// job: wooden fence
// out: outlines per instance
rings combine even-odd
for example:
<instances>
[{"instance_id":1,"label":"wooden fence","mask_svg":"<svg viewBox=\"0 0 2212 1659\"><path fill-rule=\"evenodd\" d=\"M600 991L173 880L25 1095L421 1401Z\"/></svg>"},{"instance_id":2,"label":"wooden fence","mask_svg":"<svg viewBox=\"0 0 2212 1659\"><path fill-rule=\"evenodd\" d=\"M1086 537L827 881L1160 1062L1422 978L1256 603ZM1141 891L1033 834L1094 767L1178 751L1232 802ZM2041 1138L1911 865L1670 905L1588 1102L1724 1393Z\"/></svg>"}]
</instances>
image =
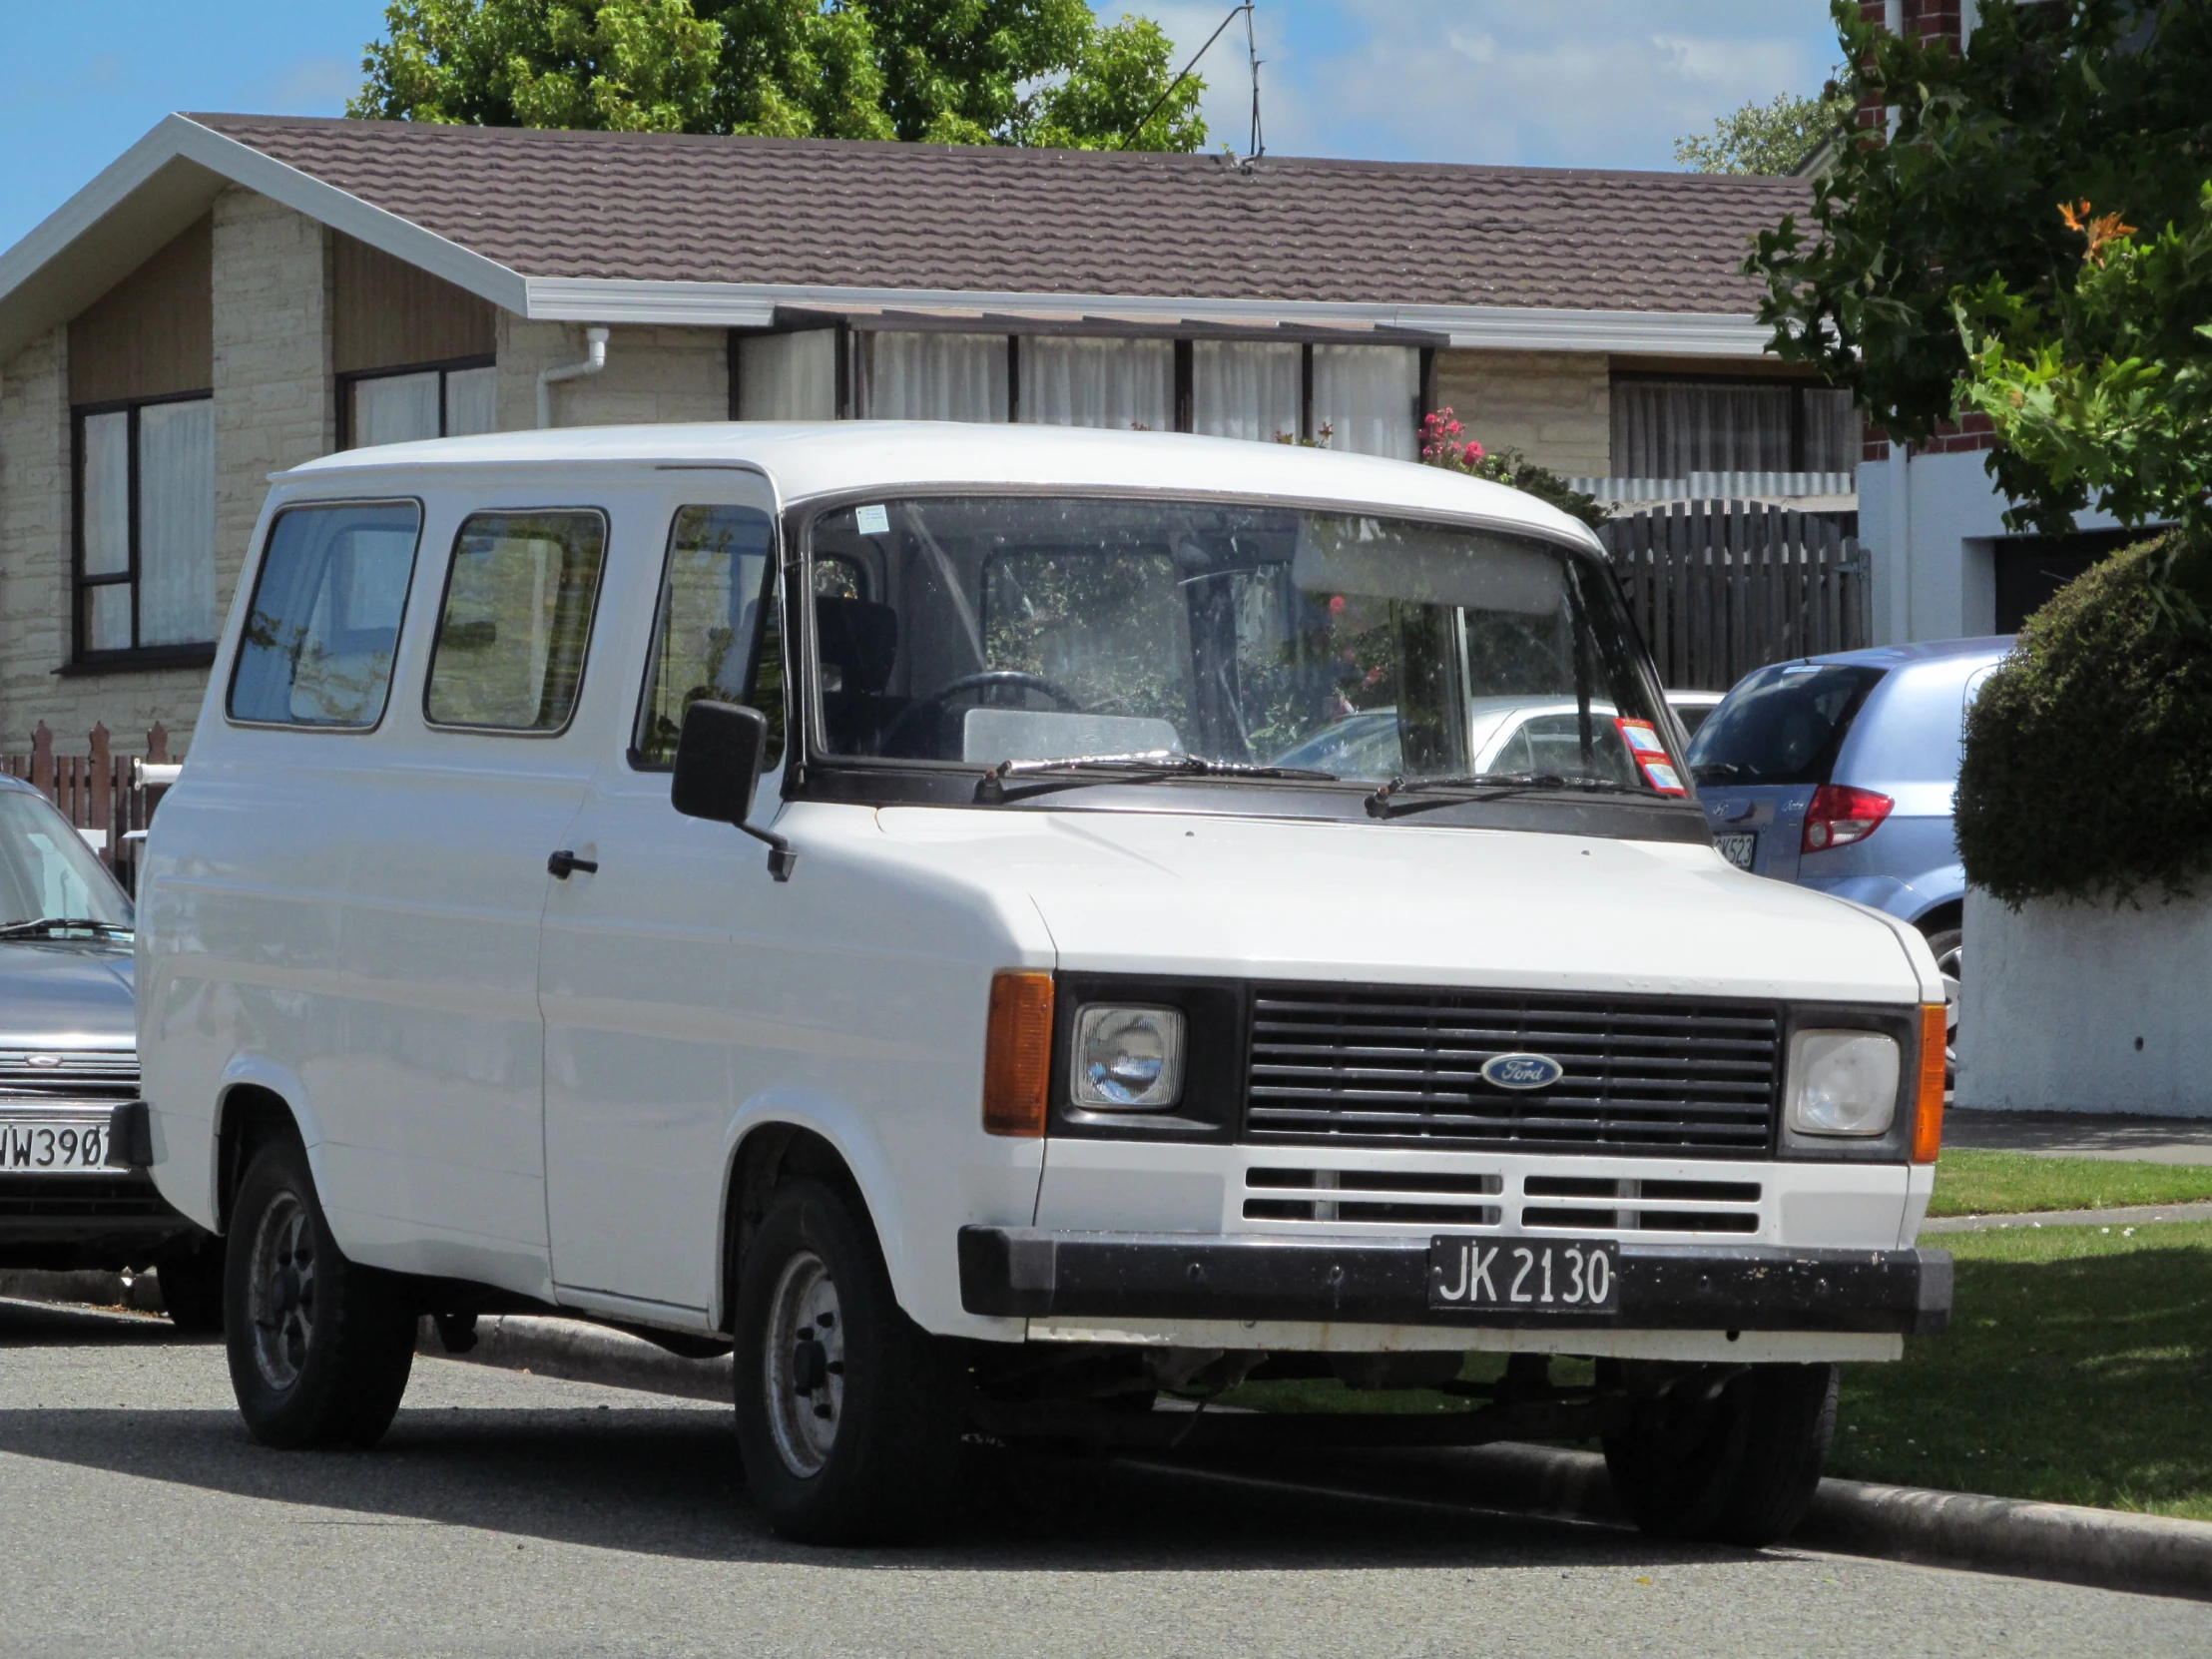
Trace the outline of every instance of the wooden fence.
<instances>
[{"instance_id":1,"label":"wooden fence","mask_svg":"<svg viewBox=\"0 0 2212 1659\"><path fill-rule=\"evenodd\" d=\"M1692 500L1612 519L1600 531L1633 614L1669 689L1725 690L1746 673L1776 661L1864 647L1871 643L1870 561L1839 516L1809 514L1760 503Z\"/></svg>"},{"instance_id":2,"label":"wooden fence","mask_svg":"<svg viewBox=\"0 0 2212 1659\"><path fill-rule=\"evenodd\" d=\"M103 724L94 726L84 755L56 755L53 734L42 721L34 732L30 755L0 755L0 774L30 782L53 802L129 887L135 870L137 842L131 832L145 830L162 793L173 777L166 727L158 723L147 733L145 756L114 756L111 736Z\"/></svg>"}]
</instances>

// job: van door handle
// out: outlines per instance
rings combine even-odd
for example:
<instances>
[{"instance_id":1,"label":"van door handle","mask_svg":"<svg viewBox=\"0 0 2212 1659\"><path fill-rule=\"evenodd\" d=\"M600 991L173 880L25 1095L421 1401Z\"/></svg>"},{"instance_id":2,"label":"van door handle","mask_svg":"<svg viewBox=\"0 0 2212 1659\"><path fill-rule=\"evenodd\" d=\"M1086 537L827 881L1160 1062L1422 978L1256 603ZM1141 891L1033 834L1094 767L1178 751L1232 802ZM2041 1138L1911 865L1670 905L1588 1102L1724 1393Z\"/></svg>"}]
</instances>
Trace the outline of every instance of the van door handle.
<instances>
[{"instance_id":1,"label":"van door handle","mask_svg":"<svg viewBox=\"0 0 2212 1659\"><path fill-rule=\"evenodd\" d=\"M560 849L550 854L547 864L548 873L556 878L566 880L572 872L597 873L599 866L598 861L577 857L571 849Z\"/></svg>"}]
</instances>

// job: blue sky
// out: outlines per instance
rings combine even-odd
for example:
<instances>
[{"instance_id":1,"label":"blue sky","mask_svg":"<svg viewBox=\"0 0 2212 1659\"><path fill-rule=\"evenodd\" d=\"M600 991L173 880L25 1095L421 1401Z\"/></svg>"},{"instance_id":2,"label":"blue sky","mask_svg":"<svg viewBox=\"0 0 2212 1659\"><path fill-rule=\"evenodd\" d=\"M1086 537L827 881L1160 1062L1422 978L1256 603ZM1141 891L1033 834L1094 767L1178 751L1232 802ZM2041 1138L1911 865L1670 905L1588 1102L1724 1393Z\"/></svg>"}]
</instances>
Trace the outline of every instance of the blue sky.
<instances>
[{"instance_id":1,"label":"blue sky","mask_svg":"<svg viewBox=\"0 0 2212 1659\"><path fill-rule=\"evenodd\" d=\"M1277 153L1534 165L1671 168L1673 140L1749 100L1818 89L1836 56L1825 0L1260 0L1259 27L1268 146ZM335 115L356 83L361 46L382 30L383 0L0 0L0 250L15 242L171 110L190 109ZM1203 64L1216 140L1243 147L1250 112L1241 23ZM1161 21L1185 50L1195 49L1226 12L1228 0L1136 5Z\"/></svg>"}]
</instances>

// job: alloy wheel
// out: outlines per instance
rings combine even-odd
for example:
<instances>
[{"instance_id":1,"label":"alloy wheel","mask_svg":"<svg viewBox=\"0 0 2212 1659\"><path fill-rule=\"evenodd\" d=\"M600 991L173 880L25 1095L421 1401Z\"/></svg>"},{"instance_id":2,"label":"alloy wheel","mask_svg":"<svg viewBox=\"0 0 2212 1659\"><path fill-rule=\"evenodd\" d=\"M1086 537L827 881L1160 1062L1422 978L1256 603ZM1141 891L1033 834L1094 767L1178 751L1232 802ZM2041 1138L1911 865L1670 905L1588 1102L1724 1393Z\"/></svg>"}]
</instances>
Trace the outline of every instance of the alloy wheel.
<instances>
[{"instance_id":1,"label":"alloy wheel","mask_svg":"<svg viewBox=\"0 0 2212 1659\"><path fill-rule=\"evenodd\" d=\"M844 1328L836 1287L821 1257L802 1249L787 1261L772 1296L764 1358L769 1423L778 1453L790 1472L804 1479L818 1473L830 1459L842 1415L844 1384Z\"/></svg>"},{"instance_id":2,"label":"alloy wheel","mask_svg":"<svg viewBox=\"0 0 2212 1659\"><path fill-rule=\"evenodd\" d=\"M1956 1066L1957 1031L1959 1021L1962 969L1962 941L1941 952L1936 959L1936 965L1941 979L1946 1007L1946 1068L1954 1073Z\"/></svg>"},{"instance_id":3,"label":"alloy wheel","mask_svg":"<svg viewBox=\"0 0 2212 1659\"><path fill-rule=\"evenodd\" d=\"M265 1210L255 1236L249 1291L255 1358L264 1381L275 1389L286 1389L297 1381L312 1343L315 1317L316 1263L313 1237L306 1209L296 1196L283 1192Z\"/></svg>"}]
</instances>

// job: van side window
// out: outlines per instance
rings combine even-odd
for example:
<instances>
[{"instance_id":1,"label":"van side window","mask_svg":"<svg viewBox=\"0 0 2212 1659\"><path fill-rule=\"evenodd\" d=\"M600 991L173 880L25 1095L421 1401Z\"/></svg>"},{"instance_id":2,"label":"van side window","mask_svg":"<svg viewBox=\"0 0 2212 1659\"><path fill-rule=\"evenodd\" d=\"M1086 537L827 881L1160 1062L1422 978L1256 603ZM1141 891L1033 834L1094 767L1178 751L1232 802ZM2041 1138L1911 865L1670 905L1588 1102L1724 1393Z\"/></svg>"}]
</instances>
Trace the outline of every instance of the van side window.
<instances>
[{"instance_id":1,"label":"van side window","mask_svg":"<svg viewBox=\"0 0 2212 1659\"><path fill-rule=\"evenodd\" d=\"M640 769L671 766L685 708L701 699L752 705L767 717L769 733L764 765L772 767L781 760L784 723L783 652L777 602L774 526L768 514L751 506L682 506L674 516L658 613L658 625L631 759Z\"/></svg>"},{"instance_id":2,"label":"van side window","mask_svg":"<svg viewBox=\"0 0 2212 1659\"><path fill-rule=\"evenodd\" d=\"M581 510L478 513L464 521L457 537L425 697L425 717L434 725L548 733L565 729L577 700L604 562L608 526L602 513Z\"/></svg>"},{"instance_id":3,"label":"van side window","mask_svg":"<svg viewBox=\"0 0 2212 1659\"><path fill-rule=\"evenodd\" d=\"M360 730L375 726L384 709L419 536L421 512L416 502L402 501L291 508L280 513L271 527L230 689L228 711L233 720L252 723Z\"/></svg>"}]
</instances>

